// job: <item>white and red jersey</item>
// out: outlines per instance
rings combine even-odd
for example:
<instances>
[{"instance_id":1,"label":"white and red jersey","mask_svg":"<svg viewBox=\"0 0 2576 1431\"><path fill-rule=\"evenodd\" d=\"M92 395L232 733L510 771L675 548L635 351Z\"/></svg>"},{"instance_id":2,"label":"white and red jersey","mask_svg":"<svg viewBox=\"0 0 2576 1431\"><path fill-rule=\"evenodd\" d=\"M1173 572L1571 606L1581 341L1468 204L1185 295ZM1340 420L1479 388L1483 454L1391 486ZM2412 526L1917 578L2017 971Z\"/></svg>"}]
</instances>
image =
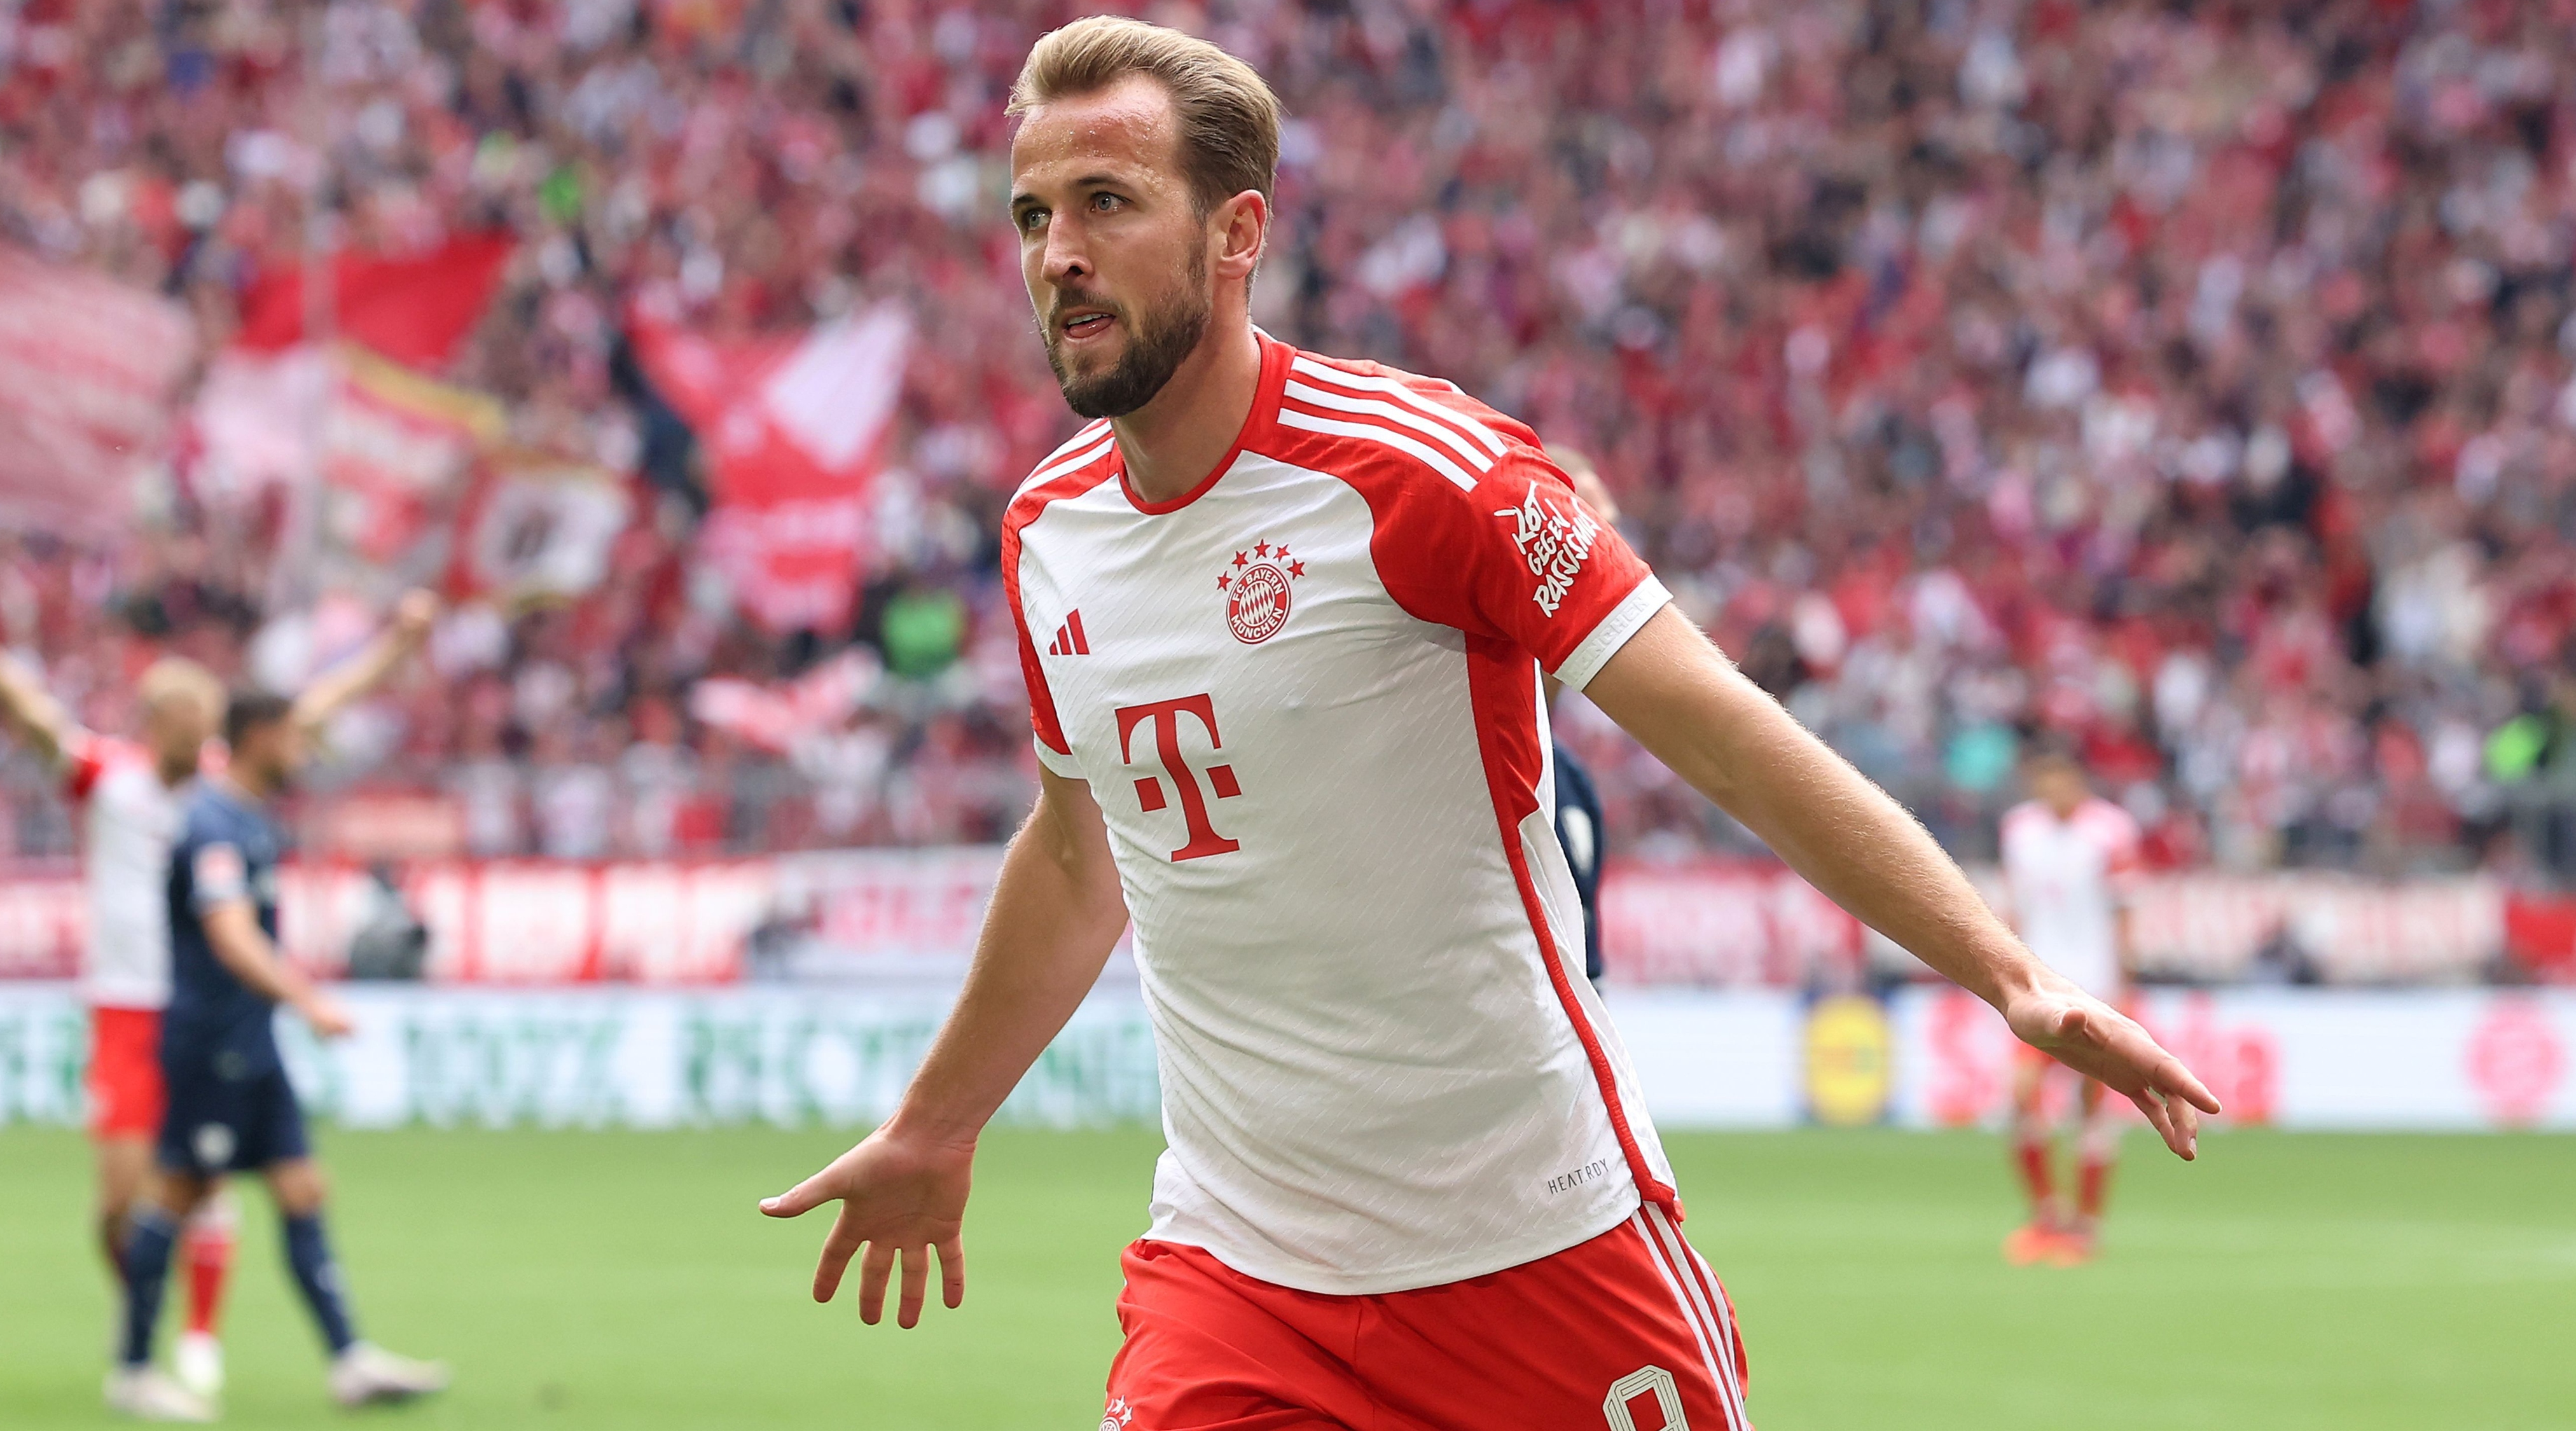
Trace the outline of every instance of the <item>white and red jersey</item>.
<instances>
[{"instance_id":1,"label":"white and red jersey","mask_svg":"<svg viewBox=\"0 0 2576 1431\"><path fill-rule=\"evenodd\" d=\"M68 751L64 791L77 808L82 823L88 927L82 972L83 995L93 1006L153 1010L165 1008L170 996L167 884L170 855L182 818L181 793L163 783L151 752L131 742L89 735Z\"/></svg>"},{"instance_id":2,"label":"white and red jersey","mask_svg":"<svg viewBox=\"0 0 2576 1431\"><path fill-rule=\"evenodd\" d=\"M1614 1228L1647 1198L1670 1207L1672 1178L1627 1059L1583 973L1582 910L1554 828L1551 753L1540 669L1579 690L1669 598L1636 555L1582 506L1528 429L1435 380L1299 352L1264 337L1256 402L1234 447L1195 490L1166 503L1136 497L1107 424L1088 426L1024 483L1004 519L1002 568L1019 635L1040 760L1055 774L1087 781L1105 819L1135 930L1135 953L1157 1035L1168 1148L1157 1171L1150 1239L1201 1247L1246 1275L1306 1291L1363 1295L1459 1281L1556 1253Z\"/></svg>"},{"instance_id":3,"label":"white and red jersey","mask_svg":"<svg viewBox=\"0 0 2576 1431\"><path fill-rule=\"evenodd\" d=\"M2043 802L2027 801L2008 810L2001 823L2002 864L2019 933L2034 954L2087 991L2107 1000L2119 997L2126 985L2117 947L2117 911L2125 903L2140 867L2140 830L2135 820L2116 804L2094 796L2062 820Z\"/></svg>"}]
</instances>

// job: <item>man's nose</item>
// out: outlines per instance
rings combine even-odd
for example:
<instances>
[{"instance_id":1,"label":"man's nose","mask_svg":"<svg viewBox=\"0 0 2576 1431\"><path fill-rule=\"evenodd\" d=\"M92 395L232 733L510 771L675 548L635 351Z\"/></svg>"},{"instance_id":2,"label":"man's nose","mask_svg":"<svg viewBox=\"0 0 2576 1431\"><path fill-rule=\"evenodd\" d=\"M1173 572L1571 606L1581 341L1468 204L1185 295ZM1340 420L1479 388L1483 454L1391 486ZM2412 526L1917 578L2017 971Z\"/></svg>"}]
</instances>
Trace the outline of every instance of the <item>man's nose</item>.
<instances>
[{"instance_id":1,"label":"man's nose","mask_svg":"<svg viewBox=\"0 0 2576 1431\"><path fill-rule=\"evenodd\" d=\"M1066 286L1090 274L1092 270L1083 247L1077 242L1068 225L1050 223L1042 264L1042 274L1052 284Z\"/></svg>"}]
</instances>

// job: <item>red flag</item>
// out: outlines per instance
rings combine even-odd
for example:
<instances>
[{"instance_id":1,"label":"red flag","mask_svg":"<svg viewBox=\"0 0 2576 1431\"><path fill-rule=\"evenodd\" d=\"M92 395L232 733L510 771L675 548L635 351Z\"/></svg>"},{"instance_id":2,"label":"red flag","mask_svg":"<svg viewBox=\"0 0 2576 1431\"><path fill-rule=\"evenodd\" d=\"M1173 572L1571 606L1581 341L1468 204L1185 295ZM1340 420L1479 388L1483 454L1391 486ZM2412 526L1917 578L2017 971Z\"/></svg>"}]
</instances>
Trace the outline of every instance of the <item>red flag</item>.
<instances>
[{"instance_id":1,"label":"red flag","mask_svg":"<svg viewBox=\"0 0 2576 1431\"><path fill-rule=\"evenodd\" d=\"M771 687L725 676L700 680L689 689L689 712L704 724L723 730L762 750L786 754L801 740L831 729L848 716L879 678L881 667L866 648L852 648L793 680Z\"/></svg>"},{"instance_id":2,"label":"red flag","mask_svg":"<svg viewBox=\"0 0 2576 1431\"><path fill-rule=\"evenodd\" d=\"M481 317L516 242L508 235L457 236L435 251L412 258L387 258L343 252L334 260L332 297L336 335L414 368L435 372L448 366L459 343ZM264 275L246 295L236 345L255 351L278 351L304 340L307 308L302 267L293 265Z\"/></svg>"},{"instance_id":3,"label":"red flag","mask_svg":"<svg viewBox=\"0 0 2576 1431\"><path fill-rule=\"evenodd\" d=\"M628 527L632 504L625 479L600 465L536 450L506 449L489 454L458 524L458 541L448 580L452 591L498 596L508 601L542 595L577 596L593 589L607 575L617 537Z\"/></svg>"},{"instance_id":4,"label":"red flag","mask_svg":"<svg viewBox=\"0 0 2576 1431\"><path fill-rule=\"evenodd\" d=\"M637 351L656 387L695 430L715 472L715 507L703 536L709 558L732 580L747 610L773 630L824 629L845 621L857 584L865 498L876 467L877 445L899 395L911 328L900 310L887 305L798 334L743 340L713 340L638 320L633 330Z\"/></svg>"},{"instance_id":5,"label":"red flag","mask_svg":"<svg viewBox=\"0 0 2576 1431\"><path fill-rule=\"evenodd\" d=\"M497 399L442 383L353 345L334 350L305 347L272 356L227 349L210 363L192 414L197 460L192 475L199 496L222 502L247 501L265 488L318 473L320 556L344 570L382 574L446 527L480 452L500 437L507 415Z\"/></svg>"},{"instance_id":6,"label":"red flag","mask_svg":"<svg viewBox=\"0 0 2576 1431\"><path fill-rule=\"evenodd\" d=\"M45 262L0 245L0 525L114 532L130 519L128 485L133 474L160 454L167 435L170 391L195 353L195 331L186 309L157 295L90 272Z\"/></svg>"}]
</instances>

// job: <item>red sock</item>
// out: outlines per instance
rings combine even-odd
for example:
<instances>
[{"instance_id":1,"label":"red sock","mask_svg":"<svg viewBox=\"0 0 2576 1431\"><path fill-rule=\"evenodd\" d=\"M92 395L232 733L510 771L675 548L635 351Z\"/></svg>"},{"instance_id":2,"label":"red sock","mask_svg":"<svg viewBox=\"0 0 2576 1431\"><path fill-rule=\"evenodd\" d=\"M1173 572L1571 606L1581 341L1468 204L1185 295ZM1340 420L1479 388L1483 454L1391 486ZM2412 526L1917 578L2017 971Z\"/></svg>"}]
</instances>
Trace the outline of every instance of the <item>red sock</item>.
<instances>
[{"instance_id":1,"label":"red sock","mask_svg":"<svg viewBox=\"0 0 2576 1431\"><path fill-rule=\"evenodd\" d=\"M2047 1140L2025 1138L2017 1142L2016 1150L2018 1166L2030 1198L2035 1220L2047 1217L2053 1210L2054 1189L2050 1161L2050 1149Z\"/></svg>"},{"instance_id":2,"label":"red sock","mask_svg":"<svg viewBox=\"0 0 2576 1431\"><path fill-rule=\"evenodd\" d=\"M235 1242L230 1227L198 1226L190 1229L186 1243L188 1286L187 1332L194 1334L214 1334L224 1286Z\"/></svg>"},{"instance_id":3,"label":"red sock","mask_svg":"<svg viewBox=\"0 0 2576 1431\"><path fill-rule=\"evenodd\" d=\"M2080 1163L2077 1193L2077 1214L2087 1227L2100 1215L2104 1202L2111 1165L2108 1159L2088 1157Z\"/></svg>"}]
</instances>

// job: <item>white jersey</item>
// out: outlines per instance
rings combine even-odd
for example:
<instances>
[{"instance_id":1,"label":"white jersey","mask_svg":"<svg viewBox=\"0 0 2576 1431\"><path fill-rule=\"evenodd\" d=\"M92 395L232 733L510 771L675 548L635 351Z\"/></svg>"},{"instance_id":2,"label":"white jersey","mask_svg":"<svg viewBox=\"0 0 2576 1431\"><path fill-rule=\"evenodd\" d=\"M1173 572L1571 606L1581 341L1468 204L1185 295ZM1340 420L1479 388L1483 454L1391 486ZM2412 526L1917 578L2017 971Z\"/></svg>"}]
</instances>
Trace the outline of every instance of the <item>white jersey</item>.
<instances>
[{"instance_id":1,"label":"white jersey","mask_svg":"<svg viewBox=\"0 0 2576 1431\"><path fill-rule=\"evenodd\" d=\"M1005 519L1001 566L1019 634L1040 759L1053 773L1086 781L1104 816L1135 930L1135 955L1157 1037L1168 1147L1157 1170L1149 1238L1200 1247L1245 1274L1300 1290L1361 1295L1453 1282L1548 1256L1613 1228L1648 1198L1673 1207L1672 1177L1621 1047L1583 973L1583 915L1553 824L1551 749L1539 669L1579 689L1669 598L1635 555L1583 508L1528 429L1434 380L1298 352L1264 337L1258 396L1236 445L1195 491L1159 505L1135 497L1106 423L1087 427L1022 486Z\"/></svg>"},{"instance_id":2,"label":"white jersey","mask_svg":"<svg viewBox=\"0 0 2576 1431\"><path fill-rule=\"evenodd\" d=\"M2007 812L2000 827L2003 867L2020 936L2036 956L2089 992L2106 1000L2120 996L2126 983L2116 948L2116 917L2138 870L2140 833L2134 818L2118 806L2100 798L2089 798L2064 821L2040 801L2025 802Z\"/></svg>"},{"instance_id":3,"label":"white jersey","mask_svg":"<svg viewBox=\"0 0 2576 1431\"><path fill-rule=\"evenodd\" d=\"M150 751L127 742L90 735L71 751L64 789L79 810L83 829L87 922L82 977L83 996L94 1006L159 1011L170 999L167 887L170 854L182 820L181 793L163 784Z\"/></svg>"}]
</instances>

